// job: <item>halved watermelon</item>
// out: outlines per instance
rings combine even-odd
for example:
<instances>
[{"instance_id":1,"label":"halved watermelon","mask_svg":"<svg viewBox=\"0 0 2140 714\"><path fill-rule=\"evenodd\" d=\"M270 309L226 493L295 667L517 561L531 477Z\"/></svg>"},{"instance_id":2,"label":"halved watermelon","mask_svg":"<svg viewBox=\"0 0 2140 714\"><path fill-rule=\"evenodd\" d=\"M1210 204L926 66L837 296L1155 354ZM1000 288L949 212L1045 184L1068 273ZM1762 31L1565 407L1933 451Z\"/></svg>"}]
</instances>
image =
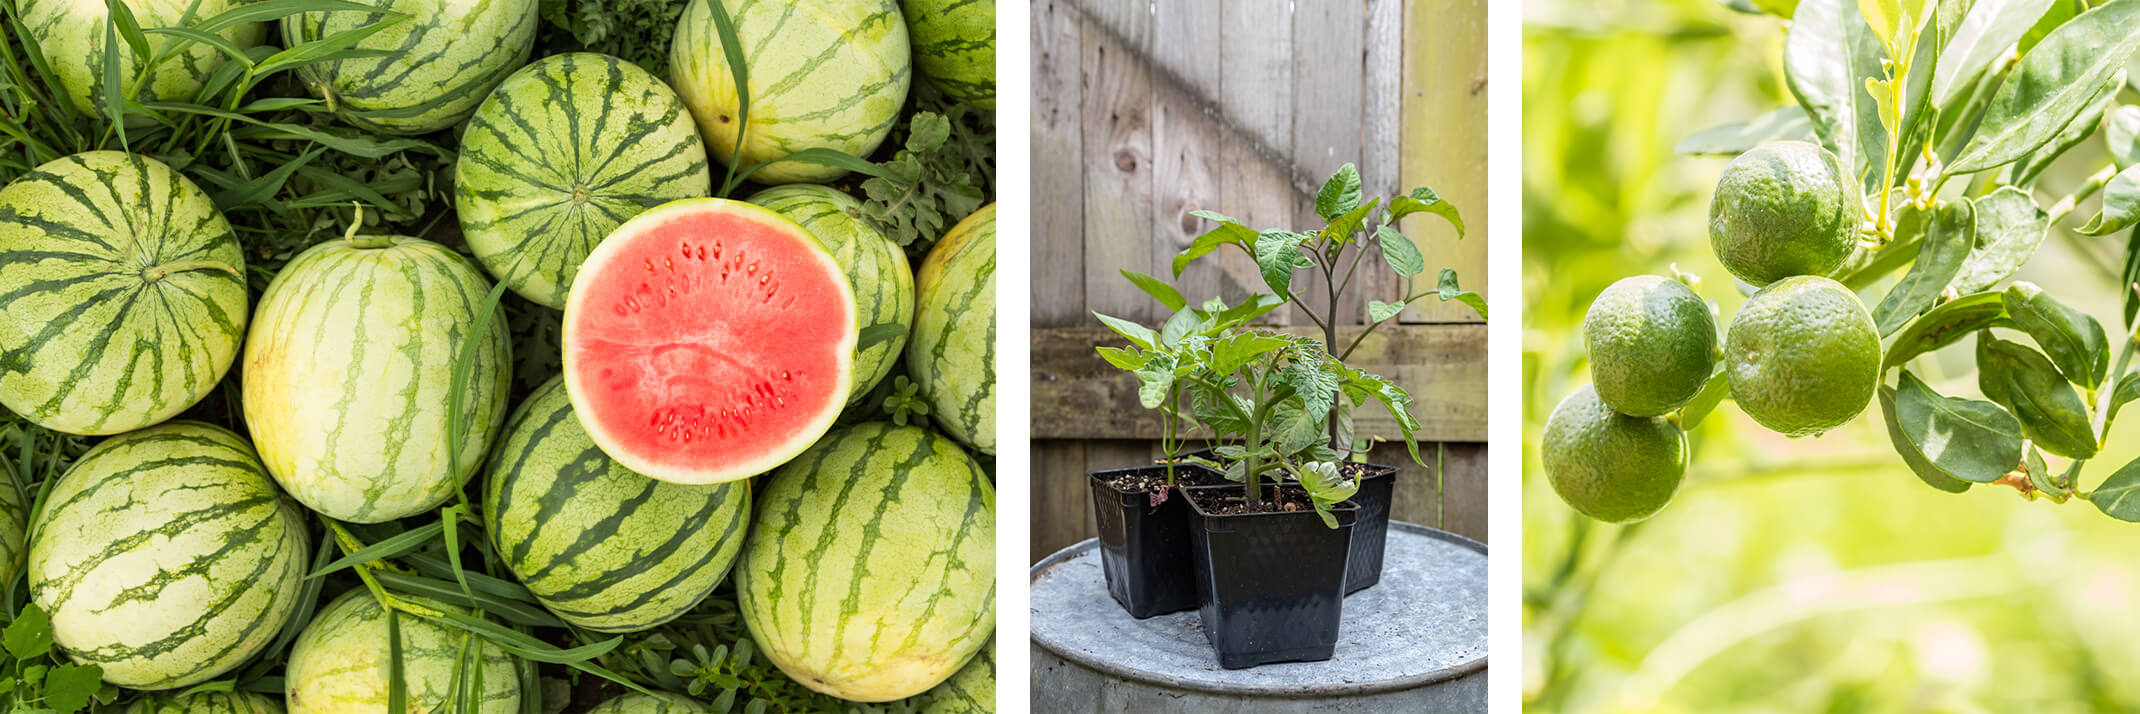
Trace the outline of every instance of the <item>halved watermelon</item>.
<instances>
[{"instance_id":1,"label":"halved watermelon","mask_svg":"<svg viewBox=\"0 0 2140 714\"><path fill-rule=\"evenodd\" d=\"M568 396L589 437L616 462L643 474L675 483L704 484L737 480L773 469L801 453L827 431L847 401L856 339L854 296L839 263L809 232L773 211L744 202L710 198L673 201L643 213L622 224L587 256L565 305L562 364Z\"/></svg>"}]
</instances>

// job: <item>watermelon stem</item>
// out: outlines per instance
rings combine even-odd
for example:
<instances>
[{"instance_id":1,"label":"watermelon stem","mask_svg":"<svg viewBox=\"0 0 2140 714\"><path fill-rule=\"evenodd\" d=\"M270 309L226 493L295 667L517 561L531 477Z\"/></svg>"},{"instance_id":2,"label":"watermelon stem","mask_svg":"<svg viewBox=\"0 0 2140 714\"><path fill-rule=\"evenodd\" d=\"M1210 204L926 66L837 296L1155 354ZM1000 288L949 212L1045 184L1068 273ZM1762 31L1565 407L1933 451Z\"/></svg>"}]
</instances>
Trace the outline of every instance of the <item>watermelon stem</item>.
<instances>
[{"instance_id":1,"label":"watermelon stem","mask_svg":"<svg viewBox=\"0 0 2140 714\"><path fill-rule=\"evenodd\" d=\"M143 269L142 274L146 282L155 283L173 274L198 270L214 270L221 271L242 279L243 275L237 268L221 262L210 260L196 260L192 261L182 261L150 266Z\"/></svg>"}]
</instances>

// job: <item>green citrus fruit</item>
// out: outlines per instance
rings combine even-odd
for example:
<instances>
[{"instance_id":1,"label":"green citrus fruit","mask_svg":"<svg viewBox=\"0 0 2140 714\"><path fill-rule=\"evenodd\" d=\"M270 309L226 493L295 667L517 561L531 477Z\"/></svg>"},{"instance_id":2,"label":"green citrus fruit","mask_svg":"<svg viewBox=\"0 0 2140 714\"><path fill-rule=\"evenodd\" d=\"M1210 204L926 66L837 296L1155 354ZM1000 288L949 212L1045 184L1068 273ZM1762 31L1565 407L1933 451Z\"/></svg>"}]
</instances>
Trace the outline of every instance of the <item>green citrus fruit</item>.
<instances>
[{"instance_id":1,"label":"green citrus fruit","mask_svg":"<svg viewBox=\"0 0 2140 714\"><path fill-rule=\"evenodd\" d=\"M1877 386L1883 351L1875 325L1858 298L1839 282L1819 276L1800 276L1779 280L1757 292L1742 305L1729 328L1725 348L1725 370L1734 400L1746 414L1767 428L1792 437L1815 435L1851 420L1866 408Z\"/></svg>"},{"instance_id":2,"label":"green citrus fruit","mask_svg":"<svg viewBox=\"0 0 2140 714\"><path fill-rule=\"evenodd\" d=\"M1574 510L1597 520L1613 523L1628 523L1649 518L1670 502L1684 477L1688 449L1681 429L1663 418L1624 416L1600 401L1592 386L1585 386L1563 400L1547 419L1542 446L1542 457L1548 479L1557 494Z\"/></svg>"},{"instance_id":3,"label":"green citrus fruit","mask_svg":"<svg viewBox=\"0 0 2140 714\"><path fill-rule=\"evenodd\" d=\"M1699 393L1710 378L1719 355L1717 326L1707 304L1688 286L1676 280L1655 276L1638 276L1621 279L1602 292L1591 305L1582 324L1593 383L1600 399L1617 411L1632 416L1659 416L1680 408Z\"/></svg>"},{"instance_id":4,"label":"green citrus fruit","mask_svg":"<svg viewBox=\"0 0 2140 714\"><path fill-rule=\"evenodd\" d=\"M1741 154L1728 165L1717 182L1710 208L1710 237L1713 250L1720 262L1735 276L1758 287L1793 275L1827 275L1841 266L1854 250L1864 210L1855 185L1837 157L1818 145L1800 141L1771 142Z\"/></svg>"}]
</instances>

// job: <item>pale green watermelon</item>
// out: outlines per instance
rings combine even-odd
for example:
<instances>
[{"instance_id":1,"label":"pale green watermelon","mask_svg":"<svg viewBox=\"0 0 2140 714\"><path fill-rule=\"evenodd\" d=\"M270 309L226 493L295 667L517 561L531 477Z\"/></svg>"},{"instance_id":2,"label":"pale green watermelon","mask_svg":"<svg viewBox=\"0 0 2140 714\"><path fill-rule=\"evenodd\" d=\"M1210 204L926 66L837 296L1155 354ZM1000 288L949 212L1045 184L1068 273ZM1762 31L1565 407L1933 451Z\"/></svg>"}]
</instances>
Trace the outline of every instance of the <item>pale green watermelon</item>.
<instances>
[{"instance_id":1,"label":"pale green watermelon","mask_svg":"<svg viewBox=\"0 0 2140 714\"><path fill-rule=\"evenodd\" d=\"M333 714L388 711L387 696L391 674L389 614L365 587L354 588L322 608L292 645L283 679L289 714ZM481 637L404 612L392 613L400 640L406 712L452 711L449 698L455 696L454 670L459 662L483 684L466 708L484 714L510 714L518 711L521 697L516 658ZM398 593L396 597L433 611L467 613L464 609Z\"/></svg>"},{"instance_id":2,"label":"pale green watermelon","mask_svg":"<svg viewBox=\"0 0 2140 714\"><path fill-rule=\"evenodd\" d=\"M917 276L919 295L913 335L907 346L907 369L931 407L930 418L945 432L982 453L995 453L995 205L982 207L955 226L932 248Z\"/></svg>"},{"instance_id":3,"label":"pale green watermelon","mask_svg":"<svg viewBox=\"0 0 2140 714\"><path fill-rule=\"evenodd\" d=\"M99 665L106 682L133 689L158 690L189 686L228 672L267 647L296 609L309 555L306 515L277 490L244 440L227 429L193 422L178 422L110 438L83 455L51 488L31 542L27 568L31 598L51 615L53 641L76 662Z\"/></svg>"},{"instance_id":4,"label":"pale green watermelon","mask_svg":"<svg viewBox=\"0 0 2140 714\"><path fill-rule=\"evenodd\" d=\"M104 43L110 16L105 2L88 0L22 0L17 9L31 39L47 62L59 86L54 89L78 110L93 116L104 116ZM206 79L229 59L223 52L208 44L198 42L159 64L143 87L139 82L140 64L122 39L118 54L123 97L144 102L194 102ZM195 27L208 19L246 3L241 0L122 0L140 28ZM265 23L253 22L234 25L215 34L241 51L259 45L265 36ZM151 57L160 55L173 39L166 34L145 34Z\"/></svg>"},{"instance_id":5,"label":"pale green watermelon","mask_svg":"<svg viewBox=\"0 0 2140 714\"><path fill-rule=\"evenodd\" d=\"M781 3L752 0L719 0L733 21L748 74L749 114L736 167L739 171L807 148L828 148L867 158L895 126L907 96L912 73L907 26L894 0L814 0L808 3ZM695 116L710 153L721 162L730 162L736 151L742 108L708 0L692 0L680 19L671 49L670 82ZM765 166L751 176L762 183L824 182L847 174L845 169L805 162L782 162Z\"/></svg>"},{"instance_id":6,"label":"pale green watermelon","mask_svg":"<svg viewBox=\"0 0 2140 714\"><path fill-rule=\"evenodd\" d=\"M742 546L751 510L747 484L684 485L655 480L615 463L596 446L579 423L560 379L553 379L533 392L510 420L487 473L484 506L486 526L502 560L551 612L579 627L600 632L638 632L669 621L698 605L724 578Z\"/></svg>"},{"instance_id":7,"label":"pale green watermelon","mask_svg":"<svg viewBox=\"0 0 2140 714\"><path fill-rule=\"evenodd\" d=\"M996 89L995 66L995 0L902 0L902 8L909 26L914 63L928 80L951 99L989 110L994 110Z\"/></svg>"},{"instance_id":8,"label":"pale green watermelon","mask_svg":"<svg viewBox=\"0 0 2140 714\"><path fill-rule=\"evenodd\" d=\"M930 691L922 711L926 714L993 714L995 710L996 675L993 644L993 640L982 646L973 658L950 678Z\"/></svg>"},{"instance_id":9,"label":"pale green watermelon","mask_svg":"<svg viewBox=\"0 0 2140 714\"><path fill-rule=\"evenodd\" d=\"M989 639L995 626L994 490L978 465L956 443L925 429L874 422L836 430L774 474L760 496L760 509L736 575L739 608L755 642L769 659L793 679L817 691L852 701L889 701L925 692L951 676Z\"/></svg>"},{"instance_id":10,"label":"pale green watermelon","mask_svg":"<svg viewBox=\"0 0 2140 714\"><path fill-rule=\"evenodd\" d=\"M657 692L653 695L630 693L610 699L589 710L586 714L699 714L713 711L710 707L683 695L666 692Z\"/></svg>"},{"instance_id":11,"label":"pale green watermelon","mask_svg":"<svg viewBox=\"0 0 2140 714\"><path fill-rule=\"evenodd\" d=\"M0 406L46 428L80 434L110 434L142 428L173 417L205 396L232 365L247 323L244 257L232 230L206 194L187 179L154 159L109 150L72 155L41 165L0 190Z\"/></svg>"},{"instance_id":12,"label":"pale green watermelon","mask_svg":"<svg viewBox=\"0 0 2140 714\"><path fill-rule=\"evenodd\" d=\"M387 51L387 56L346 59L305 65L297 70L300 80L349 124L365 130L390 134L413 135L448 129L466 119L499 83L528 60L539 21L537 0L382 0L378 6L410 18L358 41L356 49ZM287 47L371 24L381 18L377 12L335 11L305 13L282 20L282 35Z\"/></svg>"},{"instance_id":13,"label":"pale green watermelon","mask_svg":"<svg viewBox=\"0 0 2140 714\"><path fill-rule=\"evenodd\" d=\"M135 702L126 709L126 714L285 714L285 707L275 698L247 691L203 691L179 696L151 695Z\"/></svg>"},{"instance_id":14,"label":"pale green watermelon","mask_svg":"<svg viewBox=\"0 0 2140 714\"><path fill-rule=\"evenodd\" d=\"M814 235L833 255L848 278L857 306L857 331L866 338L874 331L888 331L896 333L864 347L858 341L849 404L859 399L885 378L902 352L912 320L915 297L914 279L903 249L863 219L861 202L838 190L818 185L791 185L764 190L747 200L782 214Z\"/></svg>"},{"instance_id":15,"label":"pale green watermelon","mask_svg":"<svg viewBox=\"0 0 2140 714\"><path fill-rule=\"evenodd\" d=\"M371 524L424 512L444 502L479 467L504 417L512 362L503 310L494 309L486 335L472 334L491 285L474 265L444 246L414 238L363 236L317 244L286 264L264 291L245 349L242 390L245 419L268 470L298 501L330 518ZM467 350L474 350L468 389L463 393L459 469L453 469L447 454L448 403L456 359Z\"/></svg>"},{"instance_id":16,"label":"pale green watermelon","mask_svg":"<svg viewBox=\"0 0 2140 714\"><path fill-rule=\"evenodd\" d=\"M640 67L603 54L577 53L547 57L515 72L477 109L462 137L455 179L455 206L466 242L490 273L533 302L562 310L573 277L590 250L620 224L644 210L673 200L710 195L712 188L707 153L687 110L669 87Z\"/></svg>"},{"instance_id":17,"label":"pale green watermelon","mask_svg":"<svg viewBox=\"0 0 2140 714\"><path fill-rule=\"evenodd\" d=\"M21 573L26 560L28 549L26 540L29 517L28 504L10 470L0 467L0 584L11 582Z\"/></svg>"}]
</instances>

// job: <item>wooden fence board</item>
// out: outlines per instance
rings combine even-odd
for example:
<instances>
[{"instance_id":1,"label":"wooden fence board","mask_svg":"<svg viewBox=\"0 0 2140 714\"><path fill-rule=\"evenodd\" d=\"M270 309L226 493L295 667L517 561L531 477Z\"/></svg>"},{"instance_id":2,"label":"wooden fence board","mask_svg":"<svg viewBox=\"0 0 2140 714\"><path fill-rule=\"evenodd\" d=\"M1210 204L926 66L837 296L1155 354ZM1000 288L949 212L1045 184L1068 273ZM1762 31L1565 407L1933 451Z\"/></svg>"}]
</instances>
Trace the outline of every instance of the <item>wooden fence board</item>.
<instances>
[{"instance_id":1,"label":"wooden fence board","mask_svg":"<svg viewBox=\"0 0 2140 714\"><path fill-rule=\"evenodd\" d=\"M1047 187L1047 199L1033 202L1031 262L1036 266L1082 266L1084 262L1082 123L1083 16L1066 0L1047 0L1032 7L1032 55L1031 184ZM1084 275L1079 270L1034 270L1031 279L1031 319L1034 326L1060 326L1087 322Z\"/></svg>"},{"instance_id":2,"label":"wooden fence board","mask_svg":"<svg viewBox=\"0 0 2140 714\"><path fill-rule=\"evenodd\" d=\"M1403 186L1429 185L1460 210L1467 225L1466 238L1459 240L1455 231L1438 217L1418 215L1406 219L1405 232L1418 244L1430 267L1415 289L1431 289L1441 266L1457 269L1463 286L1487 296L1487 150L1486 140L1487 88L1486 0L1415 0L1406 23L1405 100ZM1481 319L1466 305L1429 299L1415 303L1398 319L1409 322L1477 322ZM1473 140L1455 140L1451 137L1477 137Z\"/></svg>"}]
</instances>

